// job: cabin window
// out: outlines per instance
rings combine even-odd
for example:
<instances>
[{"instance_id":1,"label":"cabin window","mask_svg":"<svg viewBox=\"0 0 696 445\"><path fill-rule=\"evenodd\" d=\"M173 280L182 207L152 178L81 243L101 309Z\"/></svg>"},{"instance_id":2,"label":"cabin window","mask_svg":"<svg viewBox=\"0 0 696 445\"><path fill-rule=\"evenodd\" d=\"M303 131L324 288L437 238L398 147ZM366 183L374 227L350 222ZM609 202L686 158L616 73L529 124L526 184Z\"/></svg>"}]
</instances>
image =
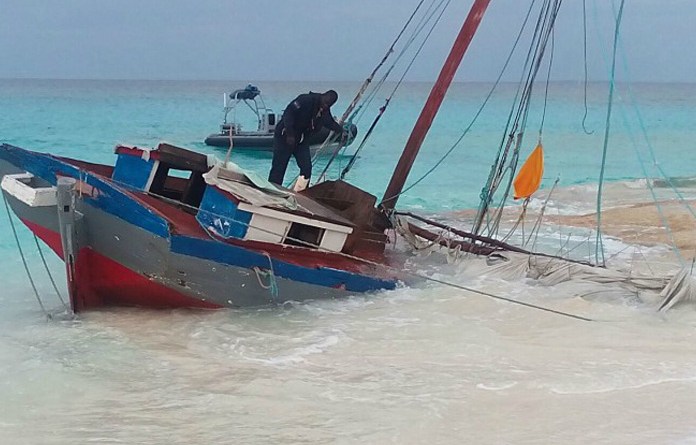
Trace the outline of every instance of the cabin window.
<instances>
[{"instance_id":1,"label":"cabin window","mask_svg":"<svg viewBox=\"0 0 696 445\"><path fill-rule=\"evenodd\" d=\"M303 247L318 246L324 233L324 229L317 227L294 222L293 222L290 227L285 239L284 244L301 246Z\"/></svg>"},{"instance_id":2,"label":"cabin window","mask_svg":"<svg viewBox=\"0 0 696 445\"><path fill-rule=\"evenodd\" d=\"M179 201L194 207L198 207L202 199L205 188L205 184L201 173L171 168L167 164L161 163L155 175L150 191L155 194Z\"/></svg>"}]
</instances>

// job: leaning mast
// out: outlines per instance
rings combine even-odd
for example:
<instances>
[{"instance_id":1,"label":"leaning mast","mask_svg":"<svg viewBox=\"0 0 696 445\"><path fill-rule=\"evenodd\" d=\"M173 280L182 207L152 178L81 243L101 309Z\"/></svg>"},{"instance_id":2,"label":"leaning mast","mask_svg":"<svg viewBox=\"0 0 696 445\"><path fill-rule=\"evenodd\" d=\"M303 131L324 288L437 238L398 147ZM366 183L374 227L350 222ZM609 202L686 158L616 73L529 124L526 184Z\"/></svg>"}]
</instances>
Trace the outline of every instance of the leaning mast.
<instances>
[{"instance_id":1,"label":"leaning mast","mask_svg":"<svg viewBox=\"0 0 696 445\"><path fill-rule=\"evenodd\" d=\"M393 210L420 148L458 68L463 58L489 4L490 0L475 0L446 60L415 125L403 151L380 204L380 208L388 213Z\"/></svg>"}]
</instances>

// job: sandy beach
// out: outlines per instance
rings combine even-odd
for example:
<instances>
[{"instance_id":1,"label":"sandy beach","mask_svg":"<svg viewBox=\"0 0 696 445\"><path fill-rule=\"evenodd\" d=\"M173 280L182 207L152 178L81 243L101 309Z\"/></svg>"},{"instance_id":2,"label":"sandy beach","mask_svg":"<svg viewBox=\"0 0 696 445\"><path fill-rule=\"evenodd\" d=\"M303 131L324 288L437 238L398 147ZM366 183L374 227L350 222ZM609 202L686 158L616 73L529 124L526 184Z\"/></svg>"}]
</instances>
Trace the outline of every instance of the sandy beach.
<instances>
[{"instance_id":1,"label":"sandy beach","mask_svg":"<svg viewBox=\"0 0 696 445\"><path fill-rule=\"evenodd\" d=\"M660 201L656 203L646 203L632 204L628 206L608 209L602 212L602 231L609 236L618 238L628 244L636 244L650 247L661 244L677 247L685 258L692 259L696 254L696 222L687 204L693 209L696 202L692 201L679 202L675 201ZM564 225L577 227L592 228L596 227L597 221L597 213L575 216L549 216L550 220Z\"/></svg>"},{"instance_id":2,"label":"sandy beach","mask_svg":"<svg viewBox=\"0 0 696 445\"><path fill-rule=\"evenodd\" d=\"M655 185L652 193L644 180L636 181L607 183L604 188L601 211L601 229L605 236L615 238L628 245L649 247L664 246L667 253L661 260L677 262L674 245L686 261L696 257L696 201L694 197L695 190L691 188L678 189L684 200L677 197L672 189L665 187L658 181L651 182ZM586 233L597 228L596 198L597 190L596 186L570 186L556 189L549 195L549 190L540 190L528 206L524 221L527 230L533 226L547 199L543 220L543 225L551 230L558 230L560 225L563 233L574 233L573 228L582 229ZM501 227L511 227L519 218L522 209L521 202L512 202L504 208ZM458 220L472 220L476 210L453 212L452 218ZM573 208L567 206L569 202L573 203Z\"/></svg>"}]
</instances>

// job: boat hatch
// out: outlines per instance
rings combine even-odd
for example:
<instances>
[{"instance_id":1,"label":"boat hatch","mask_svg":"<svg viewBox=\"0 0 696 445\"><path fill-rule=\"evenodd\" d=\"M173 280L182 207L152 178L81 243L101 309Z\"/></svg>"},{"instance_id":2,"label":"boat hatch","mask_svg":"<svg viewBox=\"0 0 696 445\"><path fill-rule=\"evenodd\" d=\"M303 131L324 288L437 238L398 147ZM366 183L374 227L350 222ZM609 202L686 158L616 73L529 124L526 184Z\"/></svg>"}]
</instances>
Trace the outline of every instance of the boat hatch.
<instances>
[{"instance_id":1,"label":"boat hatch","mask_svg":"<svg viewBox=\"0 0 696 445\"><path fill-rule=\"evenodd\" d=\"M4 176L0 185L2 189L8 194L19 200L30 207L47 207L56 205L56 187L49 184L45 181L39 179L27 172L28 173L8 174Z\"/></svg>"},{"instance_id":2,"label":"boat hatch","mask_svg":"<svg viewBox=\"0 0 696 445\"><path fill-rule=\"evenodd\" d=\"M115 151L118 157L112 176L113 181L138 189L179 201L193 207L199 207L206 186L202 176L209 168L207 156L161 142L155 150L150 150L118 145Z\"/></svg>"}]
</instances>

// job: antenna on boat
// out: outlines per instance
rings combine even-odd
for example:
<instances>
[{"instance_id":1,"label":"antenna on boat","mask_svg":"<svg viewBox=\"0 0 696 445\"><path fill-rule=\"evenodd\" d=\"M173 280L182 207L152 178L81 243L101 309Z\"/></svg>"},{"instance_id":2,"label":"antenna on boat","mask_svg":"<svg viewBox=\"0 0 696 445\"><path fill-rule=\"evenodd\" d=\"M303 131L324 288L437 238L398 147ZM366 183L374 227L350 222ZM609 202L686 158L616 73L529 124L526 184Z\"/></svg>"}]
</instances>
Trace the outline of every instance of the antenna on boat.
<instances>
[{"instance_id":1,"label":"antenna on boat","mask_svg":"<svg viewBox=\"0 0 696 445\"><path fill-rule=\"evenodd\" d=\"M413 129L392 176L379 207L388 214L393 210L420 148L458 68L467 49L489 4L490 0L475 0L463 24L447 58Z\"/></svg>"}]
</instances>

